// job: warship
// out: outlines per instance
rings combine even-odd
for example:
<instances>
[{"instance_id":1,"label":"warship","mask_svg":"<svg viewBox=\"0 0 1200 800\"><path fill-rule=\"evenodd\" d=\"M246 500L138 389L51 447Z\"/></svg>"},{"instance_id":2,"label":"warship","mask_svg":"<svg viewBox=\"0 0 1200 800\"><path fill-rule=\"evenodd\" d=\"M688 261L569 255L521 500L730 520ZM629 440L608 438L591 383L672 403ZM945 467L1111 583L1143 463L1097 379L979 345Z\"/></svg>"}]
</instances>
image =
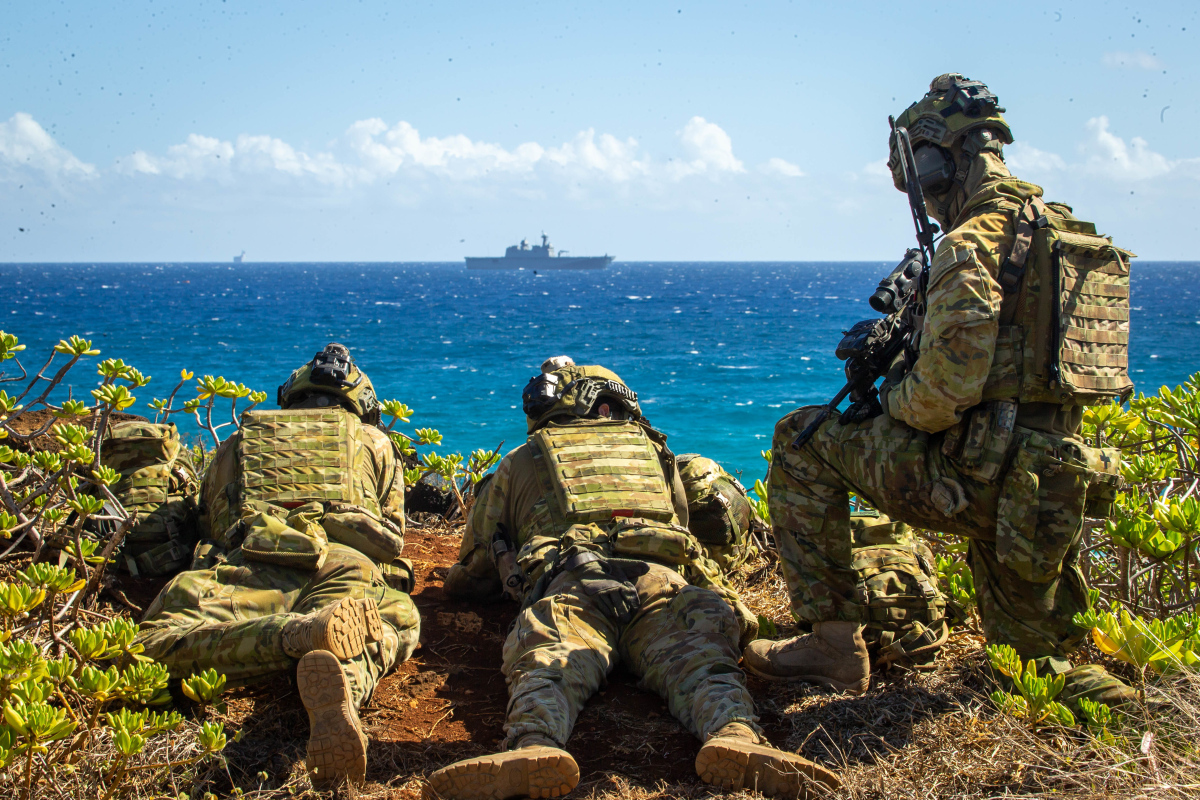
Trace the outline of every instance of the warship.
<instances>
[{"instance_id":1,"label":"warship","mask_svg":"<svg viewBox=\"0 0 1200 800\"><path fill-rule=\"evenodd\" d=\"M571 256L565 251L556 251L549 241L547 235L543 233L541 245L530 246L526 240L522 239L519 245L508 246L503 257L465 257L467 269L530 269L534 270L577 269L603 269L611 263L614 257L609 255L597 256Z\"/></svg>"}]
</instances>

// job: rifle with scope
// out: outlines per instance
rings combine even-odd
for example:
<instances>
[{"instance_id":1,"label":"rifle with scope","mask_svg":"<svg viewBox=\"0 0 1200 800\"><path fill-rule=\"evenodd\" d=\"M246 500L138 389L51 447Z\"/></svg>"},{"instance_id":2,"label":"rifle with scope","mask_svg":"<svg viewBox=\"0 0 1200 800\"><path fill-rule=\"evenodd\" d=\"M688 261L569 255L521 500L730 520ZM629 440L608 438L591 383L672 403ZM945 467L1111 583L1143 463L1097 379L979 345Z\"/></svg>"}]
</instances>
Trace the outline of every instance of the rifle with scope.
<instances>
[{"instance_id":1,"label":"rifle with scope","mask_svg":"<svg viewBox=\"0 0 1200 800\"><path fill-rule=\"evenodd\" d=\"M870 307L886 317L860 321L846 331L834 354L845 363L846 384L818 415L793 441L793 447L799 449L810 439L848 395L852 403L839 419L844 424L850 424L874 417L883 412L875 382L886 373L895 359L907 349L915 354L925 311L923 304L924 292L933 258L935 240L939 231L937 224L929 220L918 170L907 129L896 126L894 118L889 117L893 157L899 160L919 247L907 249L903 259L880 283L869 299Z\"/></svg>"}]
</instances>

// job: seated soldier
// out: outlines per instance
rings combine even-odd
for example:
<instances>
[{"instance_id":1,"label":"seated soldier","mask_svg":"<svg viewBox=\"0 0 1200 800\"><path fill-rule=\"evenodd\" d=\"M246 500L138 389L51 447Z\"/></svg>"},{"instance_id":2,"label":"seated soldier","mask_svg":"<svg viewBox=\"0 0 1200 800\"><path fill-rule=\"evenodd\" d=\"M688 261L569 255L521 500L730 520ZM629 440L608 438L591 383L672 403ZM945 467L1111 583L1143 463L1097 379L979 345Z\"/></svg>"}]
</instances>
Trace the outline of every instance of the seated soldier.
<instances>
[{"instance_id":1,"label":"seated soldier","mask_svg":"<svg viewBox=\"0 0 1200 800\"><path fill-rule=\"evenodd\" d=\"M791 798L806 795L814 780L835 787L840 780L824 767L766 745L739 663L740 641L756 634L756 621L723 582L718 569L686 527L687 507L679 472L663 436L642 419L636 395L612 372L600 366L577 366L565 356L548 360L524 389L529 441L507 454L473 506L463 541L460 562L451 569L444 587L451 596L486 597L502 587L524 605L504 645L502 669L509 684L506 751L454 763L431 774L430 785L442 798L493 800L516 796L557 797L574 789L580 779L577 763L563 748L582 707L621 659L667 702L672 714L704 743L695 760L702 780L732 790L745 788Z\"/></svg>"},{"instance_id":2,"label":"seated soldier","mask_svg":"<svg viewBox=\"0 0 1200 800\"><path fill-rule=\"evenodd\" d=\"M403 544L403 473L390 440L378 427L379 405L370 382L341 344L331 344L292 375L277 393L281 410L252 410L242 415L240 430L220 445L203 480L204 534L193 569L172 579L147 610L139 639L149 656L168 665L175 679L212 666L235 685L296 668L296 680L311 724L306 763L315 784L323 786L365 778L367 741L356 712L388 669L411 656L419 637L419 615L408 595L389 585Z\"/></svg>"}]
</instances>

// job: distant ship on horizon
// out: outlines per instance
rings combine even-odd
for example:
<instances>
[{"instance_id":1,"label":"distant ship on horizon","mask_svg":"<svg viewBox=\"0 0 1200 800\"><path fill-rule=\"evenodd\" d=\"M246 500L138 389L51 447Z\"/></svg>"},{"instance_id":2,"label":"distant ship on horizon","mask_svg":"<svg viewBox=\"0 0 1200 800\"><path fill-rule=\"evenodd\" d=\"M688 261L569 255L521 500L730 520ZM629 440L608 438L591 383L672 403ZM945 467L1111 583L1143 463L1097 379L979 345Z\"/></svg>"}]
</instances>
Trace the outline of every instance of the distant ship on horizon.
<instances>
[{"instance_id":1,"label":"distant ship on horizon","mask_svg":"<svg viewBox=\"0 0 1200 800\"><path fill-rule=\"evenodd\" d=\"M543 269L547 270L560 269L604 269L613 261L614 257L606 254L602 256L569 256L566 251L556 251L549 241L547 236L544 232L541 236L542 244L530 246L524 238L518 245L509 246L503 257L465 257L467 269Z\"/></svg>"},{"instance_id":2,"label":"distant ship on horizon","mask_svg":"<svg viewBox=\"0 0 1200 800\"><path fill-rule=\"evenodd\" d=\"M246 251L243 250L240 255L236 255L232 258L234 263L243 263L244 257Z\"/></svg>"}]
</instances>

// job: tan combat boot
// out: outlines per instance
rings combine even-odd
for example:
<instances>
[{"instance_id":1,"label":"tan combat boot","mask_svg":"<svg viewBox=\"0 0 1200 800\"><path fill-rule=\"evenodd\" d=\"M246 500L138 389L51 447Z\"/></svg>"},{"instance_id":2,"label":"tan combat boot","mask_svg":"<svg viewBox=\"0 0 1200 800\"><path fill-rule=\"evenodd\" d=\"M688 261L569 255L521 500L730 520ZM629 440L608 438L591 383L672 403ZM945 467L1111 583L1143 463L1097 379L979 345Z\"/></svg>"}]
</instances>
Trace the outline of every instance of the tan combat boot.
<instances>
[{"instance_id":1,"label":"tan combat boot","mask_svg":"<svg viewBox=\"0 0 1200 800\"><path fill-rule=\"evenodd\" d=\"M288 622L283 629L283 649L291 657L298 658L311 651L321 650L328 651L341 661L353 658L362 653L366 643L380 640L383 636L382 622L375 601L370 599L358 600L351 598L344 598L317 611Z\"/></svg>"},{"instance_id":2,"label":"tan combat boot","mask_svg":"<svg viewBox=\"0 0 1200 800\"><path fill-rule=\"evenodd\" d=\"M309 716L310 734L307 750L306 765L314 789L332 789L346 781L360 783L365 780L368 738L363 732L348 682L338 658L327 650L314 650L302 656L297 667L297 682L300 696Z\"/></svg>"},{"instance_id":3,"label":"tan combat boot","mask_svg":"<svg viewBox=\"0 0 1200 800\"><path fill-rule=\"evenodd\" d=\"M580 778L579 768L572 756L547 737L537 734L529 734L518 740L516 749L491 755L459 761L436 771L430 775L425 797L439 797L445 800L503 800L516 797L555 798L564 796L576 787Z\"/></svg>"},{"instance_id":4,"label":"tan combat boot","mask_svg":"<svg viewBox=\"0 0 1200 800\"><path fill-rule=\"evenodd\" d=\"M696 758L695 765L698 776L705 782L729 791L756 791L766 796L804 799L818 795L817 782L831 789L837 789L842 783L835 773L798 755L780 750L759 742L759 737L748 727L739 723L729 723L719 730L702 746Z\"/></svg>"},{"instance_id":5,"label":"tan combat boot","mask_svg":"<svg viewBox=\"0 0 1200 800\"><path fill-rule=\"evenodd\" d=\"M827 621L814 624L812 633L783 641L755 640L743 652L743 665L750 672L765 679L775 681L804 681L823 685L852 694L862 694L868 689L870 665L867 648L858 623L846 621Z\"/></svg>"}]
</instances>

